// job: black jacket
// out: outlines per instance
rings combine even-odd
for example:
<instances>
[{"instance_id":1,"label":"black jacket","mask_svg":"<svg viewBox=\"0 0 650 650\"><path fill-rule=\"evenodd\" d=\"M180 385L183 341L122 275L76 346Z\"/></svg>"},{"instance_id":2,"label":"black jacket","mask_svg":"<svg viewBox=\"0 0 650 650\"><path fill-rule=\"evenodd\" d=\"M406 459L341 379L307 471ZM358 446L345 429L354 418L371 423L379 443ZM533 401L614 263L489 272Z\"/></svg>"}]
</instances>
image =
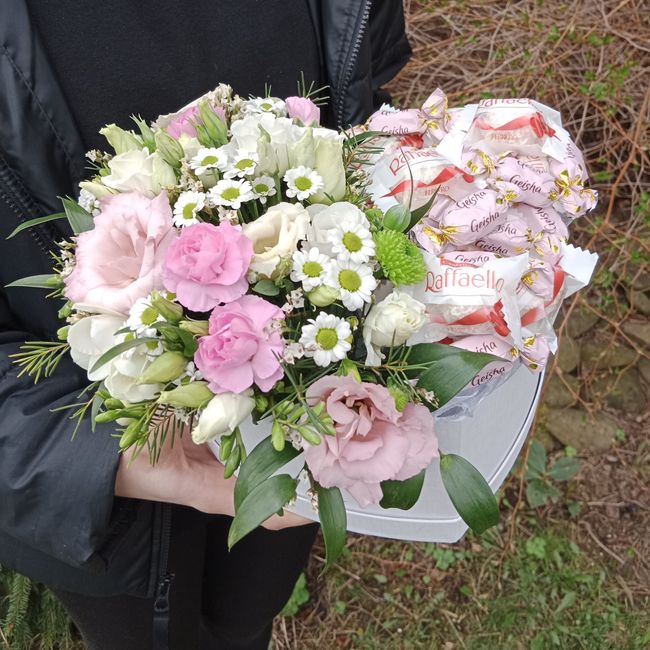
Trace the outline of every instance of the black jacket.
<instances>
[{"instance_id":1,"label":"black jacket","mask_svg":"<svg viewBox=\"0 0 650 650\"><path fill-rule=\"evenodd\" d=\"M166 546L169 534L169 507L158 503L115 498L113 492L118 459L117 441L109 425L99 425L93 433L87 421L82 424L75 439L71 440L72 426L66 412L51 412L55 406L72 403L87 382L84 372L66 358L53 377L34 385L29 377L20 378L9 357L26 338L52 338L58 326L57 303L35 289L0 289L0 563L49 585L91 595L133 594L151 597L165 572ZM56 239L71 236L61 220L40 226L7 242L4 238L22 221L60 210L56 196L76 194L77 183L84 177L84 154L82 142L39 40L31 27L24 0L4 0L0 5L0 287L18 278L52 271L48 252ZM323 68L330 87L330 125L349 125L364 120L382 99L380 86L390 80L406 62L411 52L405 36L403 10L399 0L310 0L310 7L320 40Z\"/></svg>"}]
</instances>

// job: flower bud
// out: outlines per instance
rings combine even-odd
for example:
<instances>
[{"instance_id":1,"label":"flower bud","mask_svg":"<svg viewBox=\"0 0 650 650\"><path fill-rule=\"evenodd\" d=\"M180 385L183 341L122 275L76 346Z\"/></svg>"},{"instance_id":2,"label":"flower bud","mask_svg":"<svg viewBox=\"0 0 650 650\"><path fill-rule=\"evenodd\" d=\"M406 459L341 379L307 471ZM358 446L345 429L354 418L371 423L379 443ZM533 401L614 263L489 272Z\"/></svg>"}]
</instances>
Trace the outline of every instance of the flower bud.
<instances>
[{"instance_id":1,"label":"flower bud","mask_svg":"<svg viewBox=\"0 0 650 650\"><path fill-rule=\"evenodd\" d=\"M321 444L321 437L314 430L309 427L305 426L298 426L297 429L298 433L305 439L305 441L312 445L317 445Z\"/></svg>"},{"instance_id":2,"label":"flower bud","mask_svg":"<svg viewBox=\"0 0 650 650\"><path fill-rule=\"evenodd\" d=\"M205 129L205 131L215 145L218 146L225 144L228 140L227 133L227 128L224 122L209 106L206 100L199 104L199 113Z\"/></svg>"},{"instance_id":3,"label":"flower bud","mask_svg":"<svg viewBox=\"0 0 650 650\"><path fill-rule=\"evenodd\" d=\"M120 409L124 408L124 405L122 401L114 398L109 398L104 400L104 404L107 409Z\"/></svg>"},{"instance_id":4,"label":"flower bud","mask_svg":"<svg viewBox=\"0 0 650 650\"><path fill-rule=\"evenodd\" d=\"M183 320L178 323L180 328L189 332L196 336L207 336L209 333L209 322L204 320Z\"/></svg>"},{"instance_id":5,"label":"flower bud","mask_svg":"<svg viewBox=\"0 0 650 650\"><path fill-rule=\"evenodd\" d=\"M174 187L177 182L173 167L163 158L162 154L157 151L151 154L153 160L152 167L153 172L151 178L154 183L161 188L165 188Z\"/></svg>"},{"instance_id":6,"label":"flower bud","mask_svg":"<svg viewBox=\"0 0 650 650\"><path fill-rule=\"evenodd\" d=\"M350 359L344 358L340 363L337 375L342 376L351 375L357 382L361 383L362 381L359 371L356 364L352 361Z\"/></svg>"},{"instance_id":7,"label":"flower bud","mask_svg":"<svg viewBox=\"0 0 650 650\"><path fill-rule=\"evenodd\" d=\"M246 394L222 393L213 397L202 412L197 425L192 432L192 438L196 444L201 444L233 432L245 418L249 416L255 405L253 398Z\"/></svg>"},{"instance_id":8,"label":"flower bud","mask_svg":"<svg viewBox=\"0 0 650 650\"><path fill-rule=\"evenodd\" d=\"M138 127L140 131L142 140L145 146L152 152L156 149L154 134L147 122L138 116L132 116L133 121L135 122Z\"/></svg>"},{"instance_id":9,"label":"flower bud","mask_svg":"<svg viewBox=\"0 0 650 650\"><path fill-rule=\"evenodd\" d=\"M144 371L137 379L137 384L151 384L166 383L174 380L184 373L187 364L187 360L181 353L172 351L166 351L155 359Z\"/></svg>"},{"instance_id":10,"label":"flower bud","mask_svg":"<svg viewBox=\"0 0 650 650\"><path fill-rule=\"evenodd\" d=\"M169 391L162 391L157 401L161 404L166 404L180 408L201 408L207 405L214 396L208 387L207 382L203 381L195 381L185 385L181 386Z\"/></svg>"},{"instance_id":11,"label":"flower bud","mask_svg":"<svg viewBox=\"0 0 650 650\"><path fill-rule=\"evenodd\" d=\"M223 462L227 461L234 447L236 439L235 433L228 435L222 436L219 447L219 457Z\"/></svg>"},{"instance_id":12,"label":"flower bud","mask_svg":"<svg viewBox=\"0 0 650 650\"><path fill-rule=\"evenodd\" d=\"M182 147L177 140L172 137L163 130L159 130L155 134L156 151L159 152L165 162L175 168L180 167L180 161L184 156L184 152Z\"/></svg>"},{"instance_id":13,"label":"flower bud","mask_svg":"<svg viewBox=\"0 0 650 650\"><path fill-rule=\"evenodd\" d=\"M322 285L317 287L308 293L307 296L311 303L318 307L325 307L330 305L339 298L339 291L332 287L326 285Z\"/></svg>"},{"instance_id":14,"label":"flower bud","mask_svg":"<svg viewBox=\"0 0 650 650\"><path fill-rule=\"evenodd\" d=\"M98 413L95 417L95 422L100 423L105 423L112 422L116 420L120 417L121 410L110 410Z\"/></svg>"},{"instance_id":15,"label":"flower bud","mask_svg":"<svg viewBox=\"0 0 650 650\"><path fill-rule=\"evenodd\" d=\"M269 406L269 399L265 395L261 394L257 394L254 396L255 402L255 409L260 413L265 413Z\"/></svg>"},{"instance_id":16,"label":"flower bud","mask_svg":"<svg viewBox=\"0 0 650 650\"><path fill-rule=\"evenodd\" d=\"M289 117L300 121L305 126L318 126L320 119L320 108L311 100L305 97L293 96L285 98L286 106Z\"/></svg>"},{"instance_id":17,"label":"flower bud","mask_svg":"<svg viewBox=\"0 0 650 650\"><path fill-rule=\"evenodd\" d=\"M94 196L99 199L111 196L117 193L111 189L99 182L91 181L83 181L79 183L79 187L85 190Z\"/></svg>"},{"instance_id":18,"label":"flower bud","mask_svg":"<svg viewBox=\"0 0 650 650\"><path fill-rule=\"evenodd\" d=\"M104 136L117 155L134 150L141 150L143 145L142 140L132 132L124 130L114 124L110 124L99 130L99 133Z\"/></svg>"},{"instance_id":19,"label":"flower bud","mask_svg":"<svg viewBox=\"0 0 650 650\"><path fill-rule=\"evenodd\" d=\"M286 442L283 427L277 420L273 422L271 436L273 446L276 451L281 452L284 448Z\"/></svg>"},{"instance_id":20,"label":"flower bud","mask_svg":"<svg viewBox=\"0 0 650 650\"><path fill-rule=\"evenodd\" d=\"M57 336L58 340L63 341L67 341L69 326L65 326L60 328L57 330Z\"/></svg>"},{"instance_id":21,"label":"flower bud","mask_svg":"<svg viewBox=\"0 0 650 650\"><path fill-rule=\"evenodd\" d=\"M129 424L120 438L119 446L121 450L126 449L136 443L143 433L140 421L135 420ZM146 431L143 432L146 436Z\"/></svg>"},{"instance_id":22,"label":"flower bud","mask_svg":"<svg viewBox=\"0 0 650 650\"><path fill-rule=\"evenodd\" d=\"M151 304L165 320L171 323L176 324L180 321L183 315L183 310L182 306L164 298L159 292L155 291L152 294Z\"/></svg>"}]
</instances>

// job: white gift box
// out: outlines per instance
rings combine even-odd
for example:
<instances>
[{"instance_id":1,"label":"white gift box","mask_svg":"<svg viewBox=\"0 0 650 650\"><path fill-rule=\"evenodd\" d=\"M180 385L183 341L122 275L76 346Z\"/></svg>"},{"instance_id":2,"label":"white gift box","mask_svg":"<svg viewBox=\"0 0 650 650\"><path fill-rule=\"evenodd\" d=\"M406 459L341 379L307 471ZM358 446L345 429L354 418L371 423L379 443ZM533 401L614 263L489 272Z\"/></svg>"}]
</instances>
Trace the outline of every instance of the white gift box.
<instances>
[{"instance_id":1,"label":"white gift box","mask_svg":"<svg viewBox=\"0 0 650 650\"><path fill-rule=\"evenodd\" d=\"M507 477L522 447L533 421L541 390L544 375L532 373L522 364L496 389L484 397L476 407L473 416L455 420L443 418L437 420L436 429L442 453L455 453L464 457L481 472L495 492ZM347 512L348 530L352 532L402 540L436 542L456 542L467 532L467 526L457 514L442 484L438 463L436 459L427 470L421 496L415 506L409 510L384 509L377 505L363 508L343 489L342 492ZM250 421L240 426L246 448L249 452L263 439L270 434L270 421L264 421L255 426ZM290 510L309 519L319 520L306 493L309 486L304 480L299 483L297 498ZM302 454L277 472L297 475L303 464ZM218 444L213 442L209 445L217 454Z\"/></svg>"}]
</instances>

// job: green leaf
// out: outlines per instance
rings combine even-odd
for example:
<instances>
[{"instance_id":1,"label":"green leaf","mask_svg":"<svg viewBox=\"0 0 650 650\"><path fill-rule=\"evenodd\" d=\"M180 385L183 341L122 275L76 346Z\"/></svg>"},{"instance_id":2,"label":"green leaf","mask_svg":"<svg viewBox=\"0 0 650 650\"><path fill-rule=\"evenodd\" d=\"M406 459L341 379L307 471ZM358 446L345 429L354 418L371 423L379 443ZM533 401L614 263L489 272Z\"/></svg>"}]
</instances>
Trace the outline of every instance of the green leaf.
<instances>
[{"instance_id":1,"label":"green leaf","mask_svg":"<svg viewBox=\"0 0 650 650\"><path fill-rule=\"evenodd\" d=\"M168 344L169 349L180 352L185 356L190 358L193 357L198 347L198 342L192 333L184 329L166 322L159 322L152 325L165 339Z\"/></svg>"},{"instance_id":2,"label":"green leaf","mask_svg":"<svg viewBox=\"0 0 650 650\"><path fill-rule=\"evenodd\" d=\"M66 218L65 212L62 212L36 218L26 221L21 224L9 234L6 238L8 240L12 238L21 232L32 227L51 221L59 219Z\"/></svg>"},{"instance_id":3,"label":"green leaf","mask_svg":"<svg viewBox=\"0 0 650 650\"><path fill-rule=\"evenodd\" d=\"M553 464L549 471L549 476L557 481L567 481L574 477L578 473L580 465L578 459L574 457L561 457Z\"/></svg>"},{"instance_id":4,"label":"green leaf","mask_svg":"<svg viewBox=\"0 0 650 650\"><path fill-rule=\"evenodd\" d=\"M236 510L236 514L231 524L228 535L228 545L229 549L240 540L274 514L282 509L284 505L296 495L297 480L286 474L281 474L270 478L256 486Z\"/></svg>"},{"instance_id":5,"label":"green leaf","mask_svg":"<svg viewBox=\"0 0 650 650\"><path fill-rule=\"evenodd\" d=\"M529 452L526 478L539 478L546 472L547 466L547 454L545 448L539 440L534 439L531 444L530 450Z\"/></svg>"},{"instance_id":6,"label":"green leaf","mask_svg":"<svg viewBox=\"0 0 650 650\"><path fill-rule=\"evenodd\" d=\"M424 480L426 470L422 470L421 472L408 479L400 481L394 480L389 480L381 482L383 497L380 503L381 508L398 508L403 510L407 510L413 507L420 497Z\"/></svg>"},{"instance_id":7,"label":"green leaf","mask_svg":"<svg viewBox=\"0 0 650 650\"><path fill-rule=\"evenodd\" d=\"M348 137L345 142L349 146L356 147L368 140L385 136L387 134L380 131L367 131L362 133L361 133Z\"/></svg>"},{"instance_id":8,"label":"green leaf","mask_svg":"<svg viewBox=\"0 0 650 650\"><path fill-rule=\"evenodd\" d=\"M429 211L434 201L438 194L439 188L437 188L429 200L422 206L412 211L410 215L410 221L407 229L406 230L407 232L413 228Z\"/></svg>"},{"instance_id":9,"label":"green leaf","mask_svg":"<svg viewBox=\"0 0 650 650\"><path fill-rule=\"evenodd\" d=\"M91 373L97 370L117 356L130 349L149 342L157 342L159 339L151 338L136 338L121 343L111 348L98 359L89 371Z\"/></svg>"},{"instance_id":10,"label":"green leaf","mask_svg":"<svg viewBox=\"0 0 650 650\"><path fill-rule=\"evenodd\" d=\"M498 523L499 517L499 511L496 499L488 483L479 471L465 459L455 454L446 454L441 457L440 467L443 484L454 506L465 523L476 533L481 533Z\"/></svg>"},{"instance_id":11,"label":"green leaf","mask_svg":"<svg viewBox=\"0 0 650 650\"><path fill-rule=\"evenodd\" d=\"M347 516L343 499L340 490L336 488L325 488L315 482L314 487L318 496L318 510L326 551L326 559L325 570L333 564L341 555L345 547L347 532Z\"/></svg>"},{"instance_id":12,"label":"green leaf","mask_svg":"<svg viewBox=\"0 0 650 650\"><path fill-rule=\"evenodd\" d=\"M286 445L282 451L278 452L273 446L271 437L267 437L258 444L252 451L241 466L234 490L234 500L236 510L256 487L267 479L279 469L301 453L291 445Z\"/></svg>"},{"instance_id":13,"label":"green leaf","mask_svg":"<svg viewBox=\"0 0 650 650\"><path fill-rule=\"evenodd\" d=\"M253 291L261 295L268 296L276 296L280 293L280 289L273 281L269 280L260 280L252 287Z\"/></svg>"},{"instance_id":14,"label":"green leaf","mask_svg":"<svg viewBox=\"0 0 650 650\"><path fill-rule=\"evenodd\" d=\"M540 507L545 505L549 497L547 490L547 487L543 480L535 478L528 482L526 489L526 498L530 507L535 508Z\"/></svg>"},{"instance_id":15,"label":"green leaf","mask_svg":"<svg viewBox=\"0 0 650 650\"><path fill-rule=\"evenodd\" d=\"M92 230L94 227L94 222L91 214L84 209L75 200L68 198L61 198L64 207L65 213L72 229L75 234L79 234L86 231Z\"/></svg>"},{"instance_id":16,"label":"green leaf","mask_svg":"<svg viewBox=\"0 0 650 650\"><path fill-rule=\"evenodd\" d=\"M577 599L577 593L574 591L568 591L563 597L560 603L555 611L555 616L564 610L569 608L574 605Z\"/></svg>"},{"instance_id":17,"label":"green leaf","mask_svg":"<svg viewBox=\"0 0 650 650\"><path fill-rule=\"evenodd\" d=\"M101 407L104 403L104 399L97 393L96 393L93 398L91 410L91 430L94 432L96 429L96 418L100 411Z\"/></svg>"},{"instance_id":18,"label":"green leaf","mask_svg":"<svg viewBox=\"0 0 650 650\"><path fill-rule=\"evenodd\" d=\"M400 232L404 232L409 226L411 218L411 213L407 205L401 204L397 204L388 209L384 215L383 222L384 228Z\"/></svg>"},{"instance_id":19,"label":"green leaf","mask_svg":"<svg viewBox=\"0 0 650 650\"><path fill-rule=\"evenodd\" d=\"M426 369L412 369L407 371L407 375L412 378L419 377L417 386L435 394L439 406L446 404L476 376L481 369L491 362L498 361L498 357L489 354L473 352L447 345L435 343L424 343L411 346L407 360L409 365L425 365Z\"/></svg>"},{"instance_id":20,"label":"green leaf","mask_svg":"<svg viewBox=\"0 0 650 650\"><path fill-rule=\"evenodd\" d=\"M36 275L18 279L4 286L7 287L22 287L39 288L52 289L56 285L52 282L59 277L54 274L46 274L42 275Z\"/></svg>"}]
</instances>

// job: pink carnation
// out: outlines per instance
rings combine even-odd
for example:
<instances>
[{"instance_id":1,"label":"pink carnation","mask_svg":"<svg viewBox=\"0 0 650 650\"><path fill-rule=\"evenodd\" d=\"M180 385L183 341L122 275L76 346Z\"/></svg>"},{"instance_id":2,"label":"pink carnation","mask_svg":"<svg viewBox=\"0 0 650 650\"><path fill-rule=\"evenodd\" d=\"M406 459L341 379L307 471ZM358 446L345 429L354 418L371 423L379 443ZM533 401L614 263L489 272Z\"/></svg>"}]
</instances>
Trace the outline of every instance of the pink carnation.
<instances>
[{"instance_id":1,"label":"pink carnation","mask_svg":"<svg viewBox=\"0 0 650 650\"><path fill-rule=\"evenodd\" d=\"M241 233L241 228L224 221L218 227L204 222L183 228L180 235L170 246L164 264L163 273L165 288L176 294L179 302L190 310L202 312L207 311L219 304L231 302L242 296L248 289L246 274L253 255L253 246L251 241Z\"/></svg>"},{"instance_id":2,"label":"pink carnation","mask_svg":"<svg viewBox=\"0 0 650 650\"><path fill-rule=\"evenodd\" d=\"M324 487L346 488L362 507L378 503L382 497L381 482L387 480L406 480L428 466L433 458L439 456L433 417L425 406L409 403L401 413L396 409L394 399L386 387L370 383L360 383L350 376L326 376L315 382L306 392L310 404L325 402L327 412L334 422L336 436L324 436L320 445L305 444L305 459L315 479Z\"/></svg>"},{"instance_id":3,"label":"pink carnation","mask_svg":"<svg viewBox=\"0 0 650 650\"><path fill-rule=\"evenodd\" d=\"M217 394L226 392L241 393L255 384L263 391L268 391L284 376L278 358L282 353L285 345L276 322L284 318L284 312L276 306L257 296L245 295L238 300L214 309L209 320L209 335L200 338L195 358L196 365L208 382L211 390Z\"/></svg>"},{"instance_id":4,"label":"pink carnation","mask_svg":"<svg viewBox=\"0 0 650 650\"><path fill-rule=\"evenodd\" d=\"M320 108L314 102L307 98L296 96L286 98L285 102L289 117L300 120L305 126L318 125L320 120Z\"/></svg>"},{"instance_id":5,"label":"pink carnation","mask_svg":"<svg viewBox=\"0 0 650 650\"><path fill-rule=\"evenodd\" d=\"M77 236L76 263L73 271L65 280L66 285L65 296L74 303L85 303L126 314L134 303L154 290L162 290L162 264L168 249L175 237L171 209L166 193L161 193L152 200L136 192L128 192L101 199L101 212L94 220L94 228Z\"/></svg>"},{"instance_id":6,"label":"pink carnation","mask_svg":"<svg viewBox=\"0 0 650 650\"><path fill-rule=\"evenodd\" d=\"M193 137L197 136L196 130L194 124L196 122L199 115L199 109L198 105L194 105L183 111L174 117L169 123L166 128L167 133L174 138L177 139L184 134Z\"/></svg>"}]
</instances>

